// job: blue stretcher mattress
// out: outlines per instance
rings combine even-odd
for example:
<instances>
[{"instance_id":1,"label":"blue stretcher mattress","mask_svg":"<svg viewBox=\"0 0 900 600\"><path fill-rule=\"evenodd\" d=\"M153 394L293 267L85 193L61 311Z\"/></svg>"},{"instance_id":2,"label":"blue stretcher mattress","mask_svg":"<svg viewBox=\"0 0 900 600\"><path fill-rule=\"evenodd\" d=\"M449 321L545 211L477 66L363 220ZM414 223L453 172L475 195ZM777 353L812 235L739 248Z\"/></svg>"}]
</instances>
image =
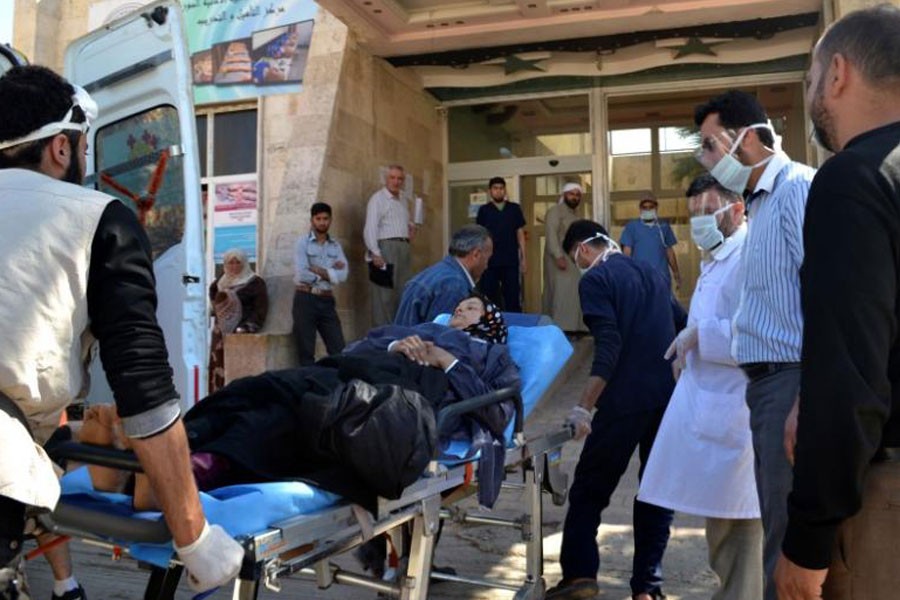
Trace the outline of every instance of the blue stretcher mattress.
<instances>
[{"instance_id":1,"label":"blue stretcher mattress","mask_svg":"<svg viewBox=\"0 0 900 600\"><path fill-rule=\"evenodd\" d=\"M342 499L337 495L300 482L279 482L230 486L199 495L208 521L220 525L232 536L250 535L266 529L270 524L295 516L314 513L337 503ZM525 417L529 414L573 352L572 346L557 326L510 326L508 345L513 359L520 368L522 381L522 396ZM86 468L79 468L62 477L62 501L119 515L130 515L139 519L157 520L163 518L160 512L135 512L131 507L131 497L124 495L94 491ZM127 544L128 550L135 559L162 567L167 565L173 551L170 544ZM451 447L447 452L458 457L466 456L468 448L464 442ZM447 321L450 316L442 315L435 322ZM506 433L508 439L512 439L512 423Z\"/></svg>"}]
</instances>

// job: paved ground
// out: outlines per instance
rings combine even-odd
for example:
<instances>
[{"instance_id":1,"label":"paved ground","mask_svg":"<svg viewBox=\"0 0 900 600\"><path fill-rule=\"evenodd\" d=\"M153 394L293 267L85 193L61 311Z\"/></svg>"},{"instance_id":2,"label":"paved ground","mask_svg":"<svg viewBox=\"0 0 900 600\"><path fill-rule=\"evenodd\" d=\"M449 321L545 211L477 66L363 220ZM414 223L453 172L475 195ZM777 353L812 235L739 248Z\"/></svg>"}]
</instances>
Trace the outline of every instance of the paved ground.
<instances>
[{"instance_id":1,"label":"paved ground","mask_svg":"<svg viewBox=\"0 0 900 600\"><path fill-rule=\"evenodd\" d=\"M461 575L498 578L510 584L519 584L523 577L525 550L515 530L447 524L435 556L437 564L455 566ZM602 564L599 578L604 599L617 600L630 598L628 585L633 549L631 538L631 504L637 489L637 462L635 458L603 516L604 522L598 535ZM697 600L711 597L717 579L706 566L706 549L702 519L677 516L664 564L666 580L664 590L671 599ZM93 600L141 598L147 576L130 561L112 562L107 551L76 541L73 545L77 574ZM552 395L536 408L526 425L527 432L534 434L557 427L575 399L587 375L590 355L590 344L582 339L569 369ZM319 590L310 582L299 579L284 580L281 594L265 590L259 596L265 600L287 599L358 600L375 598L375 593L346 586L337 586L328 590ZM560 577L558 557L565 507L555 507L545 496L544 545L546 574L549 585L555 584ZM442 583L432 588L430 598L488 600L513 598L511 592L486 590L453 583ZM42 560L36 560L28 567L35 599L50 598L51 582L48 569ZM497 515L514 514L521 501L515 494L506 494L494 509ZM564 466L570 473L580 452L580 444L568 443L563 452ZM183 582L177 600L188 600L192 596ZM230 597L230 592L221 590L210 598L221 600ZM348 568L355 568L355 562L351 557L338 562Z\"/></svg>"}]
</instances>

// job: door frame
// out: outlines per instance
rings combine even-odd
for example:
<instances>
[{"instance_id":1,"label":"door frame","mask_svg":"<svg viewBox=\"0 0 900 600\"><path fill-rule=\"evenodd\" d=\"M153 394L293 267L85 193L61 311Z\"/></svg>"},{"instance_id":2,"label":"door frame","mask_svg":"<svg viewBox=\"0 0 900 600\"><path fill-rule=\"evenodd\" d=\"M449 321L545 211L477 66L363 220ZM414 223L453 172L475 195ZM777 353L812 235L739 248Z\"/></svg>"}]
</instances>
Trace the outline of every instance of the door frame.
<instances>
[{"instance_id":1,"label":"door frame","mask_svg":"<svg viewBox=\"0 0 900 600\"><path fill-rule=\"evenodd\" d=\"M445 200L444 241L450 240L449 210L450 186L463 180L487 179L498 173L517 172L516 190L518 190L518 176L544 174L549 172L592 171L593 190L591 200L594 218L608 224L610 218L608 167L608 102L611 97L631 96L638 98L643 95L664 92L678 92L804 82L804 71L787 71L779 73L745 75L646 83L526 94L507 94L443 102L439 108L442 112L452 107L466 106L496 102L588 94L589 98L590 128L593 151L591 155L560 157L537 157L454 163L449 162L448 144L449 138L449 119L444 118L444 196ZM806 156L796 158L811 165L821 164L824 156L808 144ZM811 133L808 111L804 105L804 118L805 134L808 140ZM551 160L559 161L555 166L549 165Z\"/></svg>"}]
</instances>

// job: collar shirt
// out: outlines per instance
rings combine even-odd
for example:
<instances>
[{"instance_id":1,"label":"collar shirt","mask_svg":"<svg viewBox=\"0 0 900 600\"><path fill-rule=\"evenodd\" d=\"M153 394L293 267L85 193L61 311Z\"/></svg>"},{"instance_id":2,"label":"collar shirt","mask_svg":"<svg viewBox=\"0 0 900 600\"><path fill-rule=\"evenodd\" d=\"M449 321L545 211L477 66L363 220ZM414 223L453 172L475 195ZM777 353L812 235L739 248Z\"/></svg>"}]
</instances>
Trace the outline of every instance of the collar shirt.
<instances>
[{"instance_id":1,"label":"collar shirt","mask_svg":"<svg viewBox=\"0 0 900 600\"><path fill-rule=\"evenodd\" d=\"M805 165L792 161L782 153L777 153L768 164L748 201L749 229L742 259L744 278L739 307L734 319L735 334L732 347L733 355L739 364L760 362L783 363L799 362L803 327L800 299L799 271L803 261L803 226L807 195L815 170Z\"/></svg>"},{"instance_id":2,"label":"collar shirt","mask_svg":"<svg viewBox=\"0 0 900 600\"><path fill-rule=\"evenodd\" d=\"M380 256L381 252L378 245L379 240L395 238L408 238L410 222L409 211L406 200L389 192L385 186L372 195L367 203L366 218L364 229L364 240L368 253L372 255Z\"/></svg>"},{"instance_id":3,"label":"collar shirt","mask_svg":"<svg viewBox=\"0 0 900 600\"><path fill-rule=\"evenodd\" d=\"M310 232L307 236L301 237L296 244L294 284L307 284L313 288L321 290L331 290L338 284L345 282L348 276L348 264L344 253L340 244L329 236L324 243L317 242L314 232ZM325 269L329 275L328 280L320 277L311 271L309 267L319 267ZM342 268L334 267L337 262L344 263Z\"/></svg>"}]
</instances>

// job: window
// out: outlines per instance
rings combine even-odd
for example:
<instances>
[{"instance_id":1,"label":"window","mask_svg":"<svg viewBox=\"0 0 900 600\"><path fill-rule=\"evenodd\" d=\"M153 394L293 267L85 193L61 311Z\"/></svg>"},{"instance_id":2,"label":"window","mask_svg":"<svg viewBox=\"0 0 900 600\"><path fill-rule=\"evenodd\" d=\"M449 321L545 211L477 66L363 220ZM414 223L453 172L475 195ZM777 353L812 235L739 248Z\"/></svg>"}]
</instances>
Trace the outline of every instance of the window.
<instances>
[{"instance_id":1,"label":"window","mask_svg":"<svg viewBox=\"0 0 900 600\"><path fill-rule=\"evenodd\" d=\"M154 258L182 240L184 228L183 157L176 149L180 147L180 134L177 110L171 106L161 106L107 125L98 131L96 137L96 161L98 176L98 189L120 199L134 210L146 230L151 243Z\"/></svg>"},{"instance_id":2,"label":"window","mask_svg":"<svg viewBox=\"0 0 900 600\"><path fill-rule=\"evenodd\" d=\"M244 250L253 264L257 261L258 223L258 184L257 167L258 114L256 108L229 108L197 112L196 126L200 148L200 166L207 223L212 225L212 231L207 234L208 243L213 249L212 256L215 264L221 264L224 253L235 246Z\"/></svg>"}]
</instances>

